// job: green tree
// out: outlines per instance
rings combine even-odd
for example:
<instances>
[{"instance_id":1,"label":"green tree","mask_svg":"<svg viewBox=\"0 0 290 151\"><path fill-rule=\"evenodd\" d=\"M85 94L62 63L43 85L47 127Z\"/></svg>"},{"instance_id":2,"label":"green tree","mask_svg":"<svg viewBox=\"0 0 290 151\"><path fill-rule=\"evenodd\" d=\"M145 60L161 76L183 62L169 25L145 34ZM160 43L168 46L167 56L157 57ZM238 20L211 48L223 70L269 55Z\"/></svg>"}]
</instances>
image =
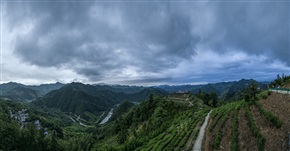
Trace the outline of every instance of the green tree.
<instances>
[{"instance_id":1,"label":"green tree","mask_svg":"<svg viewBox=\"0 0 290 151\"><path fill-rule=\"evenodd\" d=\"M244 99L246 102L251 101L255 101L257 100L257 96L258 92L257 86L255 82L251 82L251 84L247 87L246 88L244 91Z\"/></svg>"},{"instance_id":2,"label":"green tree","mask_svg":"<svg viewBox=\"0 0 290 151\"><path fill-rule=\"evenodd\" d=\"M213 91L210 95L211 99L213 103L213 105L212 103L213 107L217 107L218 97L216 93L214 92Z\"/></svg>"},{"instance_id":3,"label":"green tree","mask_svg":"<svg viewBox=\"0 0 290 151\"><path fill-rule=\"evenodd\" d=\"M128 133L127 129L122 129L118 135L117 138L119 144L123 144L127 139Z\"/></svg>"}]
</instances>

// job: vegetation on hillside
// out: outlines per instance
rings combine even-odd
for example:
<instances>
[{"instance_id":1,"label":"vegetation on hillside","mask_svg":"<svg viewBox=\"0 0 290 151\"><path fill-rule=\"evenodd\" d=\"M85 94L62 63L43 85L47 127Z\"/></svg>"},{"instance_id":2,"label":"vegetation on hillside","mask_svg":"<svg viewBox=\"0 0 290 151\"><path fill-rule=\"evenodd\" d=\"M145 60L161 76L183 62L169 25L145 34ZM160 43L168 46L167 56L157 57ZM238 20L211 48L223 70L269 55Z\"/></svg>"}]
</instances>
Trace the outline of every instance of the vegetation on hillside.
<instances>
[{"instance_id":1,"label":"vegetation on hillside","mask_svg":"<svg viewBox=\"0 0 290 151\"><path fill-rule=\"evenodd\" d=\"M99 87L94 86L90 85L86 85L81 83L72 83L65 86L60 89L50 92L41 98L40 97L37 101L33 101L31 104L38 107L45 108L51 108L58 109L63 112L68 112L77 116L79 116L89 122L95 122L98 118L98 116L107 111L110 107L111 108L125 100L129 100L133 102L137 102L148 99L150 94L163 95L167 93L158 89L150 88L143 88L140 92L128 94L110 91L111 90L99 90ZM97 116L92 116L96 114Z\"/></svg>"},{"instance_id":2,"label":"vegetation on hillside","mask_svg":"<svg viewBox=\"0 0 290 151\"><path fill-rule=\"evenodd\" d=\"M38 108L23 105L9 101L0 101L1 108L0 113L1 126L0 127L0 133L1 143L0 150L58 150L62 151L71 150L143 150L168 150L179 149L190 150L207 113L211 110L208 106L203 104L203 101L185 93L187 99L175 101L176 95L174 99L160 96L150 97L147 101L142 101L139 105L135 105L128 101L121 103L115 112L120 115L111 120L112 121L104 125L86 126L82 126L67 114L59 111L47 108ZM13 119L9 118L9 114L10 110L16 112L23 109L27 109L28 117L22 127ZM41 124L41 128L38 129L35 123L37 119Z\"/></svg>"},{"instance_id":3,"label":"vegetation on hillside","mask_svg":"<svg viewBox=\"0 0 290 151\"><path fill-rule=\"evenodd\" d=\"M96 145L96 149L103 150L156 150L191 149L193 140L196 138L200 126L209 110L209 108L202 103L201 100L192 103L196 105L190 106L187 104L173 101L169 101L170 99L164 97L160 97L150 97L149 100L141 102L140 105L134 107L127 113L111 123L110 123L101 132L104 136L99 138L98 142Z\"/></svg>"},{"instance_id":4,"label":"vegetation on hillside","mask_svg":"<svg viewBox=\"0 0 290 151\"><path fill-rule=\"evenodd\" d=\"M271 94L268 90L262 91L262 92L258 90L257 86L253 81L244 91L244 99L240 101L232 102L214 109L211 115L211 121L208 127L209 131L207 136L212 138L206 138L209 144L203 144L210 147L204 147L208 150L240 150L245 144L242 146L238 145L244 140L239 140L240 136L239 135L245 132L239 131L239 118L243 118L240 116L244 116L247 121L248 125L247 127L249 128L252 135L255 140L256 146L259 151L265 150L265 145L266 139L261 132L261 125L257 125L257 121L254 120L252 108L256 107L262 116L267 121L277 128L281 128L282 124L283 124L277 115L276 115L271 111L266 109L260 104L259 100L263 99L267 99ZM221 141L224 139L230 140L230 148L221 148L226 144L221 144ZM224 126L226 121L231 120L231 126L226 128L231 130L224 132L225 127ZM229 138L224 138L224 134L231 133ZM245 110L244 114L239 114L241 109Z\"/></svg>"},{"instance_id":5,"label":"vegetation on hillside","mask_svg":"<svg viewBox=\"0 0 290 151\"><path fill-rule=\"evenodd\" d=\"M135 104L127 100L124 101L116 107L113 111L113 113L109 120L112 121L116 119L124 114L135 105Z\"/></svg>"},{"instance_id":6,"label":"vegetation on hillside","mask_svg":"<svg viewBox=\"0 0 290 151\"><path fill-rule=\"evenodd\" d=\"M290 82L290 76L289 76L282 74L282 76L281 76L278 74L276 79L269 84L268 87L270 88L283 87L285 84Z\"/></svg>"},{"instance_id":7,"label":"vegetation on hillside","mask_svg":"<svg viewBox=\"0 0 290 151\"><path fill-rule=\"evenodd\" d=\"M1 137L0 146L0 150L17 150L21 151L26 150L37 150L41 151L50 150L62 150L62 146L58 143L57 139L63 138L63 132L61 127L57 124L41 116L35 114L35 112L31 110L26 111L27 107L23 105L9 101L4 101L0 100L0 139ZM38 128L35 122L36 119L41 121L42 127L46 127L47 130ZM29 118L25 120L25 123L24 123L22 119L25 115L25 114L29 114ZM46 136L44 133L46 131L49 133ZM21 129L22 124L25 124ZM14 114L11 113L16 113Z\"/></svg>"},{"instance_id":8,"label":"vegetation on hillside","mask_svg":"<svg viewBox=\"0 0 290 151\"><path fill-rule=\"evenodd\" d=\"M242 143L241 137L252 139L255 146L251 145L258 150L267 150L266 142L270 138L264 133L261 120L272 129L280 131L285 128L285 123L269 106L265 106L261 100L272 99L272 94L269 90L261 91L256 83L252 81L243 91L239 91L239 96L242 96L241 100L225 104L221 104L216 93L205 92L199 91L195 97L187 92L178 92L167 96L149 95L150 91L159 93L159 90L151 89L142 89L139 94L138 98L148 96L149 98L137 104L129 101L125 101L121 103L120 98L117 102L114 95L123 96L124 94L106 90L98 91L92 90L93 87L81 84L75 84L49 93L44 99L48 99L46 102L40 101L38 105L27 105L9 101L0 100L0 150L55 150L57 151L98 150L187 150L191 151L200 128L208 112L213 109L211 114L204 145L208 147L204 150L239 150L244 149L246 143ZM101 117L104 117L109 108L115 106L112 117L107 123L101 125L97 124ZM287 84L287 76L283 76L279 79L284 79L282 83ZM21 122L17 116L26 116L24 122ZM100 101L97 96L107 97L104 102ZM58 106L58 108L47 108L48 104ZM129 94L128 96L137 98L137 94ZM244 135L242 130L245 128L248 135ZM93 119L87 122L86 119ZM230 144L223 144L230 141ZM236 88L240 90L238 85Z\"/></svg>"},{"instance_id":9,"label":"vegetation on hillside","mask_svg":"<svg viewBox=\"0 0 290 151\"><path fill-rule=\"evenodd\" d=\"M207 93L199 91L199 92L196 96L202 100L203 100L206 105L213 107L217 107L218 99L218 97L216 93L215 92Z\"/></svg>"}]
</instances>

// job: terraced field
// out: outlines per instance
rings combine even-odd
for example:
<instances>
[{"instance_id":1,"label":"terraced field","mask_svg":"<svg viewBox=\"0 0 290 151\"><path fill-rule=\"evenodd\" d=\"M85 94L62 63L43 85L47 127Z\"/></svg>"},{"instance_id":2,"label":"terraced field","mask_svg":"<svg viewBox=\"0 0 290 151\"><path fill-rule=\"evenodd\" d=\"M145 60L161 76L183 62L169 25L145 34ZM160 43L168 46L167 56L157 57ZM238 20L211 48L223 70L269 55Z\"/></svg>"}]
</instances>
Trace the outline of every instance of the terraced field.
<instances>
[{"instance_id":1,"label":"terraced field","mask_svg":"<svg viewBox=\"0 0 290 151\"><path fill-rule=\"evenodd\" d=\"M123 144L118 142L122 136L118 127L116 129L117 136L115 133L106 133L109 135L116 136L103 139L96 147L99 150L128 150L151 151L162 151L166 150L187 151L191 151L193 147L201 126L205 120L206 117L211 108L204 104L202 100L195 97L188 93L176 93L165 97L156 97L143 102L139 105L134 107L127 113L121 116L122 120L116 121L115 125L119 124L121 129L127 129L126 133L124 136L125 140ZM114 121L106 124L110 127L110 124L114 124ZM110 132L114 131L113 126Z\"/></svg>"},{"instance_id":2,"label":"terraced field","mask_svg":"<svg viewBox=\"0 0 290 151\"><path fill-rule=\"evenodd\" d=\"M231 151L240 150L257 150L261 151L266 150L290 150L288 144L290 132L290 122L289 118L290 112L290 95L281 94L272 92L271 94L266 91L259 95L259 101L253 102L249 102L241 101L230 103L221 107L214 109L210 117L204 142L203 143L203 150L207 151L216 150L233 150Z\"/></svg>"},{"instance_id":3,"label":"terraced field","mask_svg":"<svg viewBox=\"0 0 290 151\"><path fill-rule=\"evenodd\" d=\"M169 129L150 141L146 146L142 147L144 151L159 150L178 150L176 151L183 150L191 150L193 146L195 140L198 134L200 127L204 121L206 114L207 116L208 110L202 110L197 112L196 112L193 117L190 112L184 114L175 119L174 120L172 125Z\"/></svg>"},{"instance_id":4,"label":"terraced field","mask_svg":"<svg viewBox=\"0 0 290 151\"><path fill-rule=\"evenodd\" d=\"M197 111L193 113L194 110L189 110L185 111L180 114L175 116L171 125L167 130L148 142L146 145L136 150L149 151L161 151L166 150L187 151L192 150L195 141L198 135L200 128L204 121L207 114L210 110L210 108L205 108L203 109L194 109ZM197 107L202 104L201 100L198 100L190 95L181 93L179 94L174 94L168 97L167 100L188 105L190 107L194 106Z\"/></svg>"}]
</instances>

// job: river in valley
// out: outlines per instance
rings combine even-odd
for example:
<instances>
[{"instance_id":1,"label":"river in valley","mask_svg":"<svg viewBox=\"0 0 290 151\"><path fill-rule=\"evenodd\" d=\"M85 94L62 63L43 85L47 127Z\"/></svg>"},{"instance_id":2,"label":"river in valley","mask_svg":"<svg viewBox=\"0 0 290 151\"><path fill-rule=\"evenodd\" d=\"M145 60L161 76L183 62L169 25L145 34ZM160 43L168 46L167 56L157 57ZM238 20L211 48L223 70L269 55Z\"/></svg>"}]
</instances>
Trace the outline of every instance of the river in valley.
<instances>
[{"instance_id":1,"label":"river in valley","mask_svg":"<svg viewBox=\"0 0 290 151\"><path fill-rule=\"evenodd\" d=\"M108 121L112 115L113 113L113 108L112 108L105 118L102 120L100 124L105 124L107 121L108 123Z\"/></svg>"}]
</instances>

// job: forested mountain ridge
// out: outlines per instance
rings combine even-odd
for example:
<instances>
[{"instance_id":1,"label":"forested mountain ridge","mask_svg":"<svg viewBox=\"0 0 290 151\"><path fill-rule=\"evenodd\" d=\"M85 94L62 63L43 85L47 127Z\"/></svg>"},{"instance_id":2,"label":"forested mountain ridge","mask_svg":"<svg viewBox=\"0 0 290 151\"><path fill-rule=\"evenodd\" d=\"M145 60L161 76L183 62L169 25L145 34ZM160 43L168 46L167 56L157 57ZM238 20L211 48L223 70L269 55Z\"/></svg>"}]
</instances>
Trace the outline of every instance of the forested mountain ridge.
<instances>
[{"instance_id":1,"label":"forested mountain ridge","mask_svg":"<svg viewBox=\"0 0 290 151\"><path fill-rule=\"evenodd\" d=\"M12 100L20 102L29 102L35 100L35 99L40 97L41 96L42 96L40 92L26 87L21 86L17 86L19 87L16 87L6 92L2 95L0 97L3 99L8 100Z\"/></svg>"},{"instance_id":2,"label":"forested mountain ridge","mask_svg":"<svg viewBox=\"0 0 290 151\"><path fill-rule=\"evenodd\" d=\"M88 113L99 114L111 108L115 105L120 103L125 100L129 100L133 102L139 102L148 98L150 94L163 95L167 95L167 92L154 88L146 88L140 91L141 92L127 94L118 92L113 92L109 90L100 90L96 87L91 85L87 85L80 83L71 83L57 90L55 90L32 102L31 104L41 107L55 108L61 111L66 112L71 112L80 116L83 117Z\"/></svg>"},{"instance_id":3,"label":"forested mountain ridge","mask_svg":"<svg viewBox=\"0 0 290 151\"><path fill-rule=\"evenodd\" d=\"M58 82L56 83L47 84L35 85L26 85L19 83L14 82L10 82L8 83L0 84L2 94L3 94L17 87L22 87L31 89L37 91L42 95L44 95L53 90L55 90L60 88L65 85L63 84Z\"/></svg>"},{"instance_id":4,"label":"forested mountain ridge","mask_svg":"<svg viewBox=\"0 0 290 151\"><path fill-rule=\"evenodd\" d=\"M7 100L11 100L21 102L29 102L35 100L40 97L46 94L51 91L61 88L61 87L65 85L60 83L48 84L44 84L36 86L37 85L25 85L18 83L12 82L8 82L10 83L5 83L0 85L1 91L0 98Z\"/></svg>"},{"instance_id":5,"label":"forested mountain ridge","mask_svg":"<svg viewBox=\"0 0 290 151\"><path fill-rule=\"evenodd\" d=\"M209 93L213 92L217 94L220 100L227 101L231 101L238 100L242 99L242 95L240 95L243 91L251 82L255 82L260 89L266 89L267 87L266 83L261 83L256 81L252 79L240 79L242 80L229 82L212 83L201 85L185 85L171 86L167 85L157 86L157 87L165 90L171 93L177 92L180 91L185 91L189 92L194 95L199 93L200 91L202 92Z\"/></svg>"},{"instance_id":6,"label":"forested mountain ridge","mask_svg":"<svg viewBox=\"0 0 290 151\"><path fill-rule=\"evenodd\" d=\"M241 98L240 94L246 86L250 84L252 80L247 80L243 79L238 81L228 82L214 83L202 85L183 85L173 86L165 85L148 87L138 86L115 85L97 84L92 85L75 82L68 84L63 84L58 82L53 84L29 85L24 85L19 83L11 82L0 85L2 95L0 95L0 98L23 102L32 101L44 96L47 97L49 92L60 89L60 88L73 85L79 90L87 93L91 95L97 95L94 93L99 92L99 96L103 93L111 93L111 96L116 95L115 99L118 100L118 98L124 99L125 98L137 102L148 98L149 94L168 94L180 91L186 91L191 93L195 95L201 91L207 93L213 92L217 94L220 100L227 101L239 100ZM255 81L261 89L266 89L266 84ZM32 95L18 95L26 91ZM17 87L21 87L21 89L16 89ZM9 91L14 91L10 93Z\"/></svg>"}]
</instances>

